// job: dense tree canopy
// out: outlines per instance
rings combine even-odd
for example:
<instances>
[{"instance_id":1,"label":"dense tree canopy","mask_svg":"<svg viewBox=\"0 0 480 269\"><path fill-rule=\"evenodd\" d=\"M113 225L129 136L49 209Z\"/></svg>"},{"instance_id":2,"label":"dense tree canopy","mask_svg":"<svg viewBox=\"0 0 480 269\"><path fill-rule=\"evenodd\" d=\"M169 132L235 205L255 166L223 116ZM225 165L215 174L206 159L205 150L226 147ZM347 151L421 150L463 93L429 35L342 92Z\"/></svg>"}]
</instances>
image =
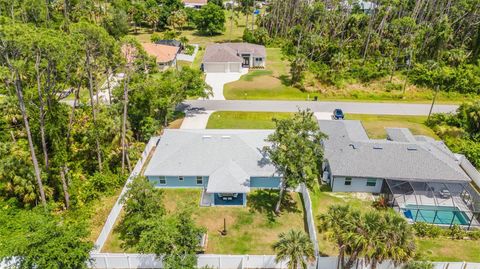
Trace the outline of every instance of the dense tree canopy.
<instances>
[{"instance_id":1,"label":"dense tree canopy","mask_svg":"<svg viewBox=\"0 0 480 269\"><path fill-rule=\"evenodd\" d=\"M279 39L284 40L284 50L291 60L298 63L300 59L305 59L305 68L312 72L321 81L338 85L345 81L354 79L366 82L400 70L414 83L427 86L432 84L440 85L443 91L454 91L465 93L480 94L479 84L480 70L478 59L480 48L480 30L478 26L480 22L480 0L442 1L427 0L421 1L402 0L398 1L371 1L372 7L363 11L356 1L316 1L276 0L271 3L259 23L261 27L255 31L268 31L270 40ZM298 73L299 68L291 68Z\"/></svg>"},{"instance_id":2,"label":"dense tree canopy","mask_svg":"<svg viewBox=\"0 0 480 269\"><path fill-rule=\"evenodd\" d=\"M92 207L100 199L118 192L150 136L158 133L176 117L175 107L189 96L208 96L208 91L200 71L187 68L159 73L154 60L145 53L136 39L126 35L130 27L139 17L142 24L151 18L138 12L161 12L151 17L155 28L165 27L170 13L184 8L179 1L121 1L23 1L0 1L0 154L0 216L0 259L18 257L15 261L20 268L84 268L91 249L89 221L92 217ZM112 80L114 74L124 79L114 87ZM170 9L154 10L162 3ZM179 216L180 220L188 221L188 217Z\"/></svg>"}]
</instances>

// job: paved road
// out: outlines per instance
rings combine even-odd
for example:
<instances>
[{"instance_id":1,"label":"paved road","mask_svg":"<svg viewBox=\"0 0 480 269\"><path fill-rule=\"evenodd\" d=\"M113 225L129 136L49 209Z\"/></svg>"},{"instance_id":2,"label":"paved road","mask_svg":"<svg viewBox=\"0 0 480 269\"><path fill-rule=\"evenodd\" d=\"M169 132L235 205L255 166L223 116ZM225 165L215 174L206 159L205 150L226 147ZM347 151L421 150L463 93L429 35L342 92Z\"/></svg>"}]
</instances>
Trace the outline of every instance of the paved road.
<instances>
[{"instance_id":1,"label":"paved road","mask_svg":"<svg viewBox=\"0 0 480 269\"><path fill-rule=\"evenodd\" d=\"M264 101L242 100L190 100L184 102L180 109L191 108L197 108L203 110L230 111L260 111L283 112L294 112L300 109L310 108L314 112L331 112L336 108L341 108L345 113L362 114L397 115L428 115L430 108L430 104L385 103L372 103L350 102L326 102L304 101ZM446 113L453 112L459 107L456 105L435 105L433 109L433 113Z\"/></svg>"}]
</instances>

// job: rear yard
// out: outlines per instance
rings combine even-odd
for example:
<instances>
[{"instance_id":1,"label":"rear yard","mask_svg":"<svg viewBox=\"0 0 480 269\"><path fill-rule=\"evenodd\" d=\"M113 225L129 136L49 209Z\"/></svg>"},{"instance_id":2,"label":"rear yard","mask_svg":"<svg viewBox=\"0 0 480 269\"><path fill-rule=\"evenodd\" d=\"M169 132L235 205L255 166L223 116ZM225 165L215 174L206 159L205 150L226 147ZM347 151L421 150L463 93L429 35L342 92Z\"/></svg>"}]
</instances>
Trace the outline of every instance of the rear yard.
<instances>
[{"instance_id":1,"label":"rear yard","mask_svg":"<svg viewBox=\"0 0 480 269\"><path fill-rule=\"evenodd\" d=\"M300 195L295 193L290 196L280 216L274 216L273 209L278 197L277 191L258 190L250 192L247 198L247 207L199 207L201 191L194 189L164 189L164 204L168 212L174 212L178 207L192 206L194 210L194 217L197 223L208 230L208 241L206 253L225 254L274 254L271 246L277 239L279 233L292 229L305 230L303 207ZM125 250L120 247L121 243L116 232L109 236L103 252L134 252L134 250ZM220 234L224 224L225 219L228 233L225 237Z\"/></svg>"}]
</instances>

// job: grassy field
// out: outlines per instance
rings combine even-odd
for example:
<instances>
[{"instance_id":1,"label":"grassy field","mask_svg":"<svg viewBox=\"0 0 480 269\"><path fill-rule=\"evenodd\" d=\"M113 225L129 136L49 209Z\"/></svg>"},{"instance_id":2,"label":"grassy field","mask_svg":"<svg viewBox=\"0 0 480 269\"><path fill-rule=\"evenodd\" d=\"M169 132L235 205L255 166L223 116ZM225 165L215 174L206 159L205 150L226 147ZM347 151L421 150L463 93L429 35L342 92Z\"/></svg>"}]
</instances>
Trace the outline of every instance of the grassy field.
<instances>
[{"instance_id":1,"label":"grassy field","mask_svg":"<svg viewBox=\"0 0 480 269\"><path fill-rule=\"evenodd\" d=\"M234 17L233 26L234 27L230 28L230 22L231 10L225 11L226 16L225 31L221 34L210 36L206 36L199 34L197 30L182 30L180 36L184 36L188 38L190 44L198 44L202 47L210 43L221 42L238 42L242 41L243 32L245 28L245 17L242 13L237 13ZM150 29L138 28L136 33L132 31L131 35L136 37L140 42L151 42L149 37L153 34ZM163 32L154 32L161 36L162 36Z\"/></svg>"},{"instance_id":2,"label":"grassy field","mask_svg":"<svg viewBox=\"0 0 480 269\"><path fill-rule=\"evenodd\" d=\"M357 120L361 120L370 138L378 139L381 138L386 138L386 133L384 128L389 127L395 127L408 128L416 135L426 135L438 139L437 135L428 127L424 123L427 117L423 116L408 116L386 115L347 114L345 119ZM281 119L290 117L293 113L283 112L247 112L227 111L213 112L207 124L207 128L214 129L273 129L275 125L271 118L277 118Z\"/></svg>"},{"instance_id":3,"label":"grassy field","mask_svg":"<svg viewBox=\"0 0 480 269\"><path fill-rule=\"evenodd\" d=\"M201 190L189 189L167 189L164 193L164 204L168 212L172 213L181 207L190 206L194 208L194 217L198 225L205 227L208 232L208 242L206 253L225 254L274 254L271 246L277 239L279 233L292 229L304 230L305 226L304 222L303 207L299 194L295 193L291 195L285 204L284 209L280 216L274 216L273 209L278 197L277 192L259 190L249 193L247 200L247 207L199 207L201 195ZM135 250L121 249L121 241L115 231L109 237L102 251L107 252L131 252ZM224 218L226 221L228 234L224 237L219 233L223 228Z\"/></svg>"},{"instance_id":4,"label":"grassy field","mask_svg":"<svg viewBox=\"0 0 480 269\"><path fill-rule=\"evenodd\" d=\"M312 74L307 73L305 81L305 86L306 90L302 91L290 85L289 80L289 61L282 56L281 48L267 48L267 61L265 70L254 70L243 76L237 81L226 84L224 88L224 95L226 99L240 100L244 99L253 100L312 100L316 95L320 100L339 101L387 102L401 102L430 103L433 97L433 91L429 89L417 87L413 85L408 85L405 94L400 90L394 90L388 89L387 85L403 86L404 80L398 75L394 76L391 83L389 77L379 79L367 84L363 83L348 83L340 87L324 84L315 79ZM456 93L440 93L437 98L438 103L457 103L471 99L474 96L466 96Z\"/></svg>"}]
</instances>

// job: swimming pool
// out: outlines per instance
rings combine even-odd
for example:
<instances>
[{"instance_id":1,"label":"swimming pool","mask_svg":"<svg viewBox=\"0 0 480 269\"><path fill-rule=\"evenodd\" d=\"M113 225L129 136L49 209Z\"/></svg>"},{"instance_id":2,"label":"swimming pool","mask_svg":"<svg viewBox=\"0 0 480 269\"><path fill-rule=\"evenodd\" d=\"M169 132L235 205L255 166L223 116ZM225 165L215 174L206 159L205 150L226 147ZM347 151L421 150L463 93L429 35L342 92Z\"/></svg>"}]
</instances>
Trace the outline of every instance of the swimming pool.
<instances>
[{"instance_id":1,"label":"swimming pool","mask_svg":"<svg viewBox=\"0 0 480 269\"><path fill-rule=\"evenodd\" d=\"M410 205L406 205L405 208L402 208L404 215L408 218L418 222L424 222L436 224L444 224L449 225L451 224L468 225L470 221L468 217L465 213L460 211L457 207L439 206L424 206Z\"/></svg>"}]
</instances>

